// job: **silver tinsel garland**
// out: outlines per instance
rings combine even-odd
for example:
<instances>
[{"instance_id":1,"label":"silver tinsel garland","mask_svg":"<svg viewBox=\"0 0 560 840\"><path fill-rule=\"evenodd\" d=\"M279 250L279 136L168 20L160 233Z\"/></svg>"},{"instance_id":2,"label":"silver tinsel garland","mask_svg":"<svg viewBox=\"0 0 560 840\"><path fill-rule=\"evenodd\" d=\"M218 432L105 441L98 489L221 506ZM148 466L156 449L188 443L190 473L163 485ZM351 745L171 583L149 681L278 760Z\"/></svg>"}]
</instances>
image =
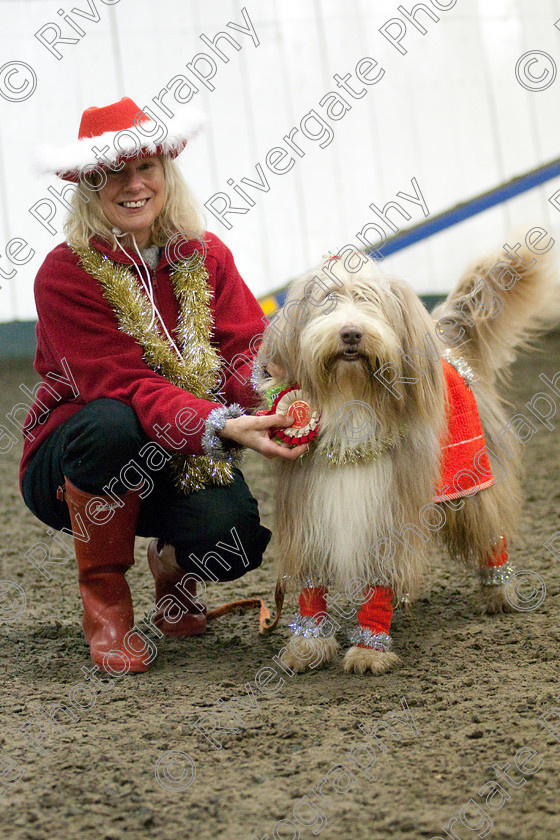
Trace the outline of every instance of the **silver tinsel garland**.
<instances>
[{"instance_id":1,"label":"silver tinsel garland","mask_svg":"<svg viewBox=\"0 0 560 840\"><path fill-rule=\"evenodd\" d=\"M482 584L486 586L497 586L504 585L515 573L515 569L509 560L502 565L497 567L493 566L488 566L484 568L479 568L479 572Z\"/></svg>"},{"instance_id":2,"label":"silver tinsel garland","mask_svg":"<svg viewBox=\"0 0 560 840\"><path fill-rule=\"evenodd\" d=\"M473 370L467 362L462 357L456 358L453 356L451 351L448 347L442 354L442 358L450 364L464 380L467 386L470 388L477 378Z\"/></svg>"},{"instance_id":3,"label":"silver tinsel garland","mask_svg":"<svg viewBox=\"0 0 560 840\"><path fill-rule=\"evenodd\" d=\"M265 378L265 372L262 363L256 358L254 358L252 367L251 376L251 382L254 389L257 393L261 393L261 387L263 382Z\"/></svg>"},{"instance_id":4,"label":"silver tinsel garland","mask_svg":"<svg viewBox=\"0 0 560 840\"><path fill-rule=\"evenodd\" d=\"M213 409L208 416L205 425L205 430L202 436L201 441L203 449L206 455L215 460L219 461L240 460L241 456L241 448L237 449L227 448L227 444L218 436L217 432L221 431L224 427L227 419L239 417L243 415L243 410L239 404L235 403L226 407L222 407Z\"/></svg>"},{"instance_id":5,"label":"silver tinsel garland","mask_svg":"<svg viewBox=\"0 0 560 840\"><path fill-rule=\"evenodd\" d=\"M392 649L392 640L391 636L383 632L375 632L367 628L358 627L349 633L348 637L351 644L357 646L363 646L377 650L388 651Z\"/></svg>"},{"instance_id":6,"label":"silver tinsel garland","mask_svg":"<svg viewBox=\"0 0 560 840\"><path fill-rule=\"evenodd\" d=\"M322 616L318 622L313 616L303 616L295 614L289 626L295 636L301 636L305 638L332 638L332 625L329 620ZM331 628L331 632L328 633L323 630L324 623Z\"/></svg>"}]
</instances>

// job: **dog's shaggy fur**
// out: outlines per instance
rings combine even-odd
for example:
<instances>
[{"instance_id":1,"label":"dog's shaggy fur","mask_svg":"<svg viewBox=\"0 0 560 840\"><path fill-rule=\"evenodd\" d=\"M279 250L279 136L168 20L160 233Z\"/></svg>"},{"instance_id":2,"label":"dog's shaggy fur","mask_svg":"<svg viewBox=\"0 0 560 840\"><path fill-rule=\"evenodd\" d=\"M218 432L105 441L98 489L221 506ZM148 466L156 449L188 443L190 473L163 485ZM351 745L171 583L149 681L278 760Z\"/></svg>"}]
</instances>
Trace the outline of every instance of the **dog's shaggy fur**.
<instances>
[{"instance_id":1,"label":"dog's shaggy fur","mask_svg":"<svg viewBox=\"0 0 560 840\"><path fill-rule=\"evenodd\" d=\"M454 556L474 568L487 567L489 555L502 533L514 538L521 506L520 478L521 446L515 434L502 435L508 419L495 385L515 358L515 352L541 330L555 288L549 264L522 247L517 262L500 251L472 264L449 297L430 315L406 282L385 275L376 263L358 253L326 263L323 269L300 278L290 288L284 307L266 331L260 353L263 365L279 375L265 377L260 388L298 383L306 400L321 414L320 435L308 454L297 460L280 462L276 499L276 532L280 579L289 576L298 586L329 584L342 587L353 578L392 587L396 599L417 594L427 568L429 547L418 513L429 506L436 519L432 496L440 478L442 437L446 421L446 393L440 355L450 347L453 358L464 358L476 375L474 390L496 483L459 503L440 503L442 513L432 529ZM393 653L354 646L346 655L344 669L361 673L386 671L398 658ZM502 587L481 587L485 610L494 611L509 608ZM323 639L306 639L306 645L315 645L323 663L333 656L335 646ZM291 644L290 664L299 672L309 667L310 655L298 656L297 645ZM377 457L344 463L364 445L382 449ZM388 387L375 372L400 371L400 383ZM392 540L393 552L387 557L371 547L387 545L395 534L406 535L401 542ZM328 460L340 455L337 466ZM503 268L490 272L500 260Z\"/></svg>"}]
</instances>

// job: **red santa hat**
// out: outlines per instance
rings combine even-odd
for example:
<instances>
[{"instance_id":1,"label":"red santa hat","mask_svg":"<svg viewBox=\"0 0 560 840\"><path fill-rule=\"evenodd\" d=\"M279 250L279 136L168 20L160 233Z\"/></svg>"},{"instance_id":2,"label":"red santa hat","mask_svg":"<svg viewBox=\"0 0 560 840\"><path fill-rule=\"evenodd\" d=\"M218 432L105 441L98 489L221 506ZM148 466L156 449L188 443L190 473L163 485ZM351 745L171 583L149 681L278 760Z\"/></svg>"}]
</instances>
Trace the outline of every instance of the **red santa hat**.
<instances>
[{"instance_id":1,"label":"red santa hat","mask_svg":"<svg viewBox=\"0 0 560 840\"><path fill-rule=\"evenodd\" d=\"M81 175L99 168L109 169L123 160L136 159L158 155L167 155L173 158L182 152L189 141L197 135L203 126L205 118L197 109L191 108L184 109L170 121L169 125L151 118L128 97L123 97L120 101L103 107L90 107L83 112L77 141L70 145L44 148L39 151L38 168L41 173L55 174L67 181L78 182Z\"/></svg>"}]
</instances>

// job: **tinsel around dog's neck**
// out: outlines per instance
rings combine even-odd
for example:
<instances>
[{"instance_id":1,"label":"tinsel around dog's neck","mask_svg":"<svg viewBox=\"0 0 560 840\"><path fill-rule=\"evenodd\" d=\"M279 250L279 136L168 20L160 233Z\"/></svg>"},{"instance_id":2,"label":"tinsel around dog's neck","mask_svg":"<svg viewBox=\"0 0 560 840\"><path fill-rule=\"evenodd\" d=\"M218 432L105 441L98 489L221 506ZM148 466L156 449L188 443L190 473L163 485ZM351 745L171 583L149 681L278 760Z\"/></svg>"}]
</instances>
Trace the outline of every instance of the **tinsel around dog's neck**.
<instances>
[{"instance_id":1,"label":"tinsel around dog's neck","mask_svg":"<svg viewBox=\"0 0 560 840\"><path fill-rule=\"evenodd\" d=\"M332 421L323 425L322 434L315 443L314 449L319 457L331 466L336 467L366 463L370 464L376 461L385 453L390 451L405 435L407 430L406 423L393 430L382 430L377 427L370 435L363 433L361 439L358 431L353 434L343 429Z\"/></svg>"},{"instance_id":2,"label":"tinsel around dog's neck","mask_svg":"<svg viewBox=\"0 0 560 840\"><path fill-rule=\"evenodd\" d=\"M319 412L321 430L318 438L309 443L309 453L301 457L305 458L314 453L318 455L330 465L337 467L362 463L373 463L382 455L394 447L404 436L406 432L406 424L401 425L398 429L375 435L377 425L375 421L370 434L364 433L361 441L359 435L349 433L350 440L346 441L342 438L348 431L343 425L346 418L326 417ZM280 383L266 388L264 392L269 411L272 408L279 394L286 390L293 389L299 389L299 385L293 384ZM373 409L370 416L375 419Z\"/></svg>"}]
</instances>

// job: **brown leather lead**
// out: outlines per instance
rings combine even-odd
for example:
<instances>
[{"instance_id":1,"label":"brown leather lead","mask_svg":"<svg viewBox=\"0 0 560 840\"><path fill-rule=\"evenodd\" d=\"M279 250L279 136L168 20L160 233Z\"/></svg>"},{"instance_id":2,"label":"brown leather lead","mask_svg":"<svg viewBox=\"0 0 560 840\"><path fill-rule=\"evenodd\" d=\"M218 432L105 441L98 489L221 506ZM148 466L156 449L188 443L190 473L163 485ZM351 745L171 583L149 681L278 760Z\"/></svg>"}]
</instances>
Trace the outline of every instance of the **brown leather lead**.
<instances>
[{"instance_id":1,"label":"brown leather lead","mask_svg":"<svg viewBox=\"0 0 560 840\"><path fill-rule=\"evenodd\" d=\"M206 617L208 621L210 621L238 610L243 612L256 607L260 608L259 619L259 633L263 635L267 635L275 629L281 616L282 612L284 597L284 589L278 582L275 592L276 616L272 621L270 613L262 598L249 598L227 603L213 610L208 611Z\"/></svg>"}]
</instances>

